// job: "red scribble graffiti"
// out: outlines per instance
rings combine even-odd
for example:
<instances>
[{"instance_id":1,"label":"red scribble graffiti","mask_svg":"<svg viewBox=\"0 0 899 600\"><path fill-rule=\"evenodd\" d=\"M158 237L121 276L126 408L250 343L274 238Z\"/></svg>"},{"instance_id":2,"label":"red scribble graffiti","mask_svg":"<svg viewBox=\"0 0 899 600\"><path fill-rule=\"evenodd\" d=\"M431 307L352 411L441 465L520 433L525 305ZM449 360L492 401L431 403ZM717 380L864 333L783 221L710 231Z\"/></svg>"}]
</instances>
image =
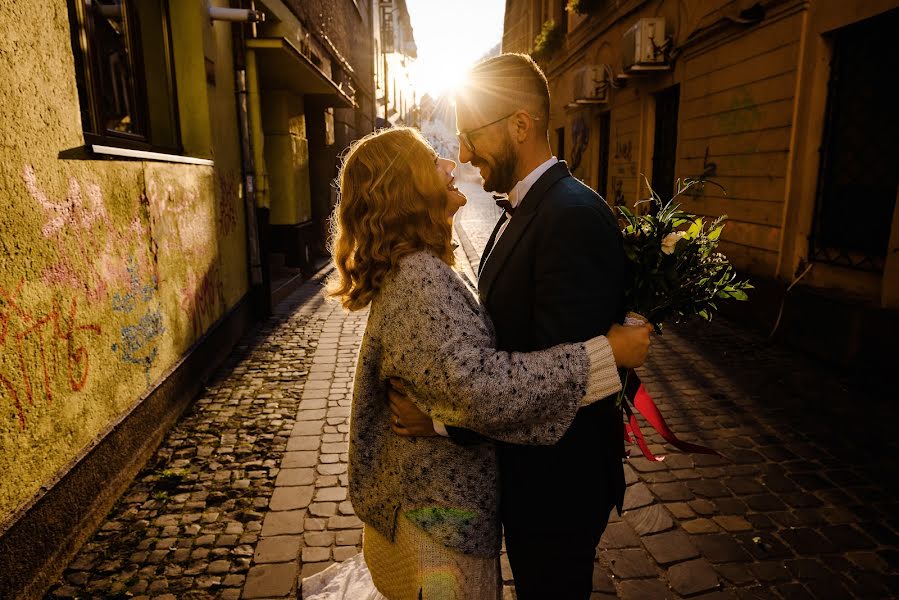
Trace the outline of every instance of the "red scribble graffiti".
<instances>
[{"instance_id":1,"label":"red scribble graffiti","mask_svg":"<svg viewBox=\"0 0 899 600\"><path fill-rule=\"evenodd\" d=\"M25 420L24 413L15 389L11 382L0 373L0 381L6 389L8 394L12 399L15 405L19 424L21 429L25 430Z\"/></svg>"},{"instance_id":2,"label":"red scribble graffiti","mask_svg":"<svg viewBox=\"0 0 899 600\"><path fill-rule=\"evenodd\" d=\"M87 347L76 342L76 333L87 332L97 337L103 332L98 324L77 324L78 303L76 298L72 298L66 311L61 310L59 299L54 299L48 312L38 317L25 311L17 304L16 300L23 282L11 294L0 288L0 300L4 301L0 307L0 347L5 346L13 316L18 317L16 325L18 331L14 334L17 372L10 377L0 374L0 383L14 403L20 428L25 429L26 421L20 395L13 382L19 380L24 391L24 397L30 407L36 405L32 374L37 371L40 376L46 402L52 404L54 397L52 376L59 373L63 359L67 386L72 391L80 391L86 386L90 369L90 355ZM41 364L32 364L34 352L28 353L28 349L36 349Z\"/></svg>"},{"instance_id":3,"label":"red scribble graffiti","mask_svg":"<svg viewBox=\"0 0 899 600\"><path fill-rule=\"evenodd\" d=\"M191 319L194 334L198 336L204 332L204 326L218 316L217 307L225 307L224 286L218 265L212 265L199 281L193 284L189 284L182 289L182 307Z\"/></svg>"},{"instance_id":4,"label":"red scribble graffiti","mask_svg":"<svg viewBox=\"0 0 899 600\"><path fill-rule=\"evenodd\" d=\"M239 195L239 186L237 178L233 173L220 173L216 175L218 186L218 211L221 227L221 231L222 235L226 236L233 232L237 227L238 222L237 207Z\"/></svg>"},{"instance_id":5,"label":"red scribble graffiti","mask_svg":"<svg viewBox=\"0 0 899 600\"><path fill-rule=\"evenodd\" d=\"M13 292L9 294L0 286L0 299L10 308L14 311L16 315L26 323L30 324L34 319L18 305L17 300L25 281L18 284ZM5 343L10 315L5 310L0 317L3 325L0 334L0 346Z\"/></svg>"}]
</instances>

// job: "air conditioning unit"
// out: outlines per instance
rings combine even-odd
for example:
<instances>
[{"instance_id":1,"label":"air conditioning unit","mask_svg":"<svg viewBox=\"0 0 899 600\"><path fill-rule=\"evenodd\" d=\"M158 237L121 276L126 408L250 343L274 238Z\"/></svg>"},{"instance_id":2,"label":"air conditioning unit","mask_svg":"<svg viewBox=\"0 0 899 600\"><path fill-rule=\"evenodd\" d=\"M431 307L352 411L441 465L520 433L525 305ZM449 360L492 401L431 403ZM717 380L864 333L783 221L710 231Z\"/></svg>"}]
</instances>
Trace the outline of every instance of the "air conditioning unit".
<instances>
[{"instance_id":1,"label":"air conditioning unit","mask_svg":"<svg viewBox=\"0 0 899 600\"><path fill-rule=\"evenodd\" d=\"M576 104L594 104L607 103L609 99L609 83L607 79L607 70L605 65L600 64L598 65L589 65L581 67L575 71L573 82L573 97Z\"/></svg>"},{"instance_id":2,"label":"air conditioning unit","mask_svg":"<svg viewBox=\"0 0 899 600\"><path fill-rule=\"evenodd\" d=\"M670 66L667 61L665 51L668 44L665 33L665 19L661 17L640 18L636 24L626 31L623 37L622 64L624 71L628 73L667 70Z\"/></svg>"}]
</instances>

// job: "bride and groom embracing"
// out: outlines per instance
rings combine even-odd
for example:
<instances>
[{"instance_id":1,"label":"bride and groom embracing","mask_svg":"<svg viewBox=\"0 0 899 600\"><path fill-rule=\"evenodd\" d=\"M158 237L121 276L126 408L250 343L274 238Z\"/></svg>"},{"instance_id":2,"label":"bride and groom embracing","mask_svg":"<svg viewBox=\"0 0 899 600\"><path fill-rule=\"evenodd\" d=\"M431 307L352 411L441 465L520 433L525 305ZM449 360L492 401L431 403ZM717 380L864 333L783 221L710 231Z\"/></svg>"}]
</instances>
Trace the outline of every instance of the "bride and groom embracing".
<instances>
[{"instance_id":1,"label":"bride and groom embracing","mask_svg":"<svg viewBox=\"0 0 899 600\"><path fill-rule=\"evenodd\" d=\"M498 599L501 595L499 556L503 534L519 600L589 599L596 548L613 507L620 509L624 493L622 421L614 396L622 388L617 368L637 367L646 359L651 326L622 326L625 259L616 218L601 197L572 176L565 164L552 156L548 139L549 91L543 72L527 55L505 54L476 64L456 105L461 160L480 169L485 189L508 195L505 210L487 244L475 285L453 270L452 217L467 200L453 185L454 161L438 156L415 129L400 128L377 132L355 143L344 157L332 252L337 271L328 292L351 311L371 307L356 370L350 433L349 495L363 526L363 554L303 582L305 598L472 599Z\"/></svg>"}]
</instances>

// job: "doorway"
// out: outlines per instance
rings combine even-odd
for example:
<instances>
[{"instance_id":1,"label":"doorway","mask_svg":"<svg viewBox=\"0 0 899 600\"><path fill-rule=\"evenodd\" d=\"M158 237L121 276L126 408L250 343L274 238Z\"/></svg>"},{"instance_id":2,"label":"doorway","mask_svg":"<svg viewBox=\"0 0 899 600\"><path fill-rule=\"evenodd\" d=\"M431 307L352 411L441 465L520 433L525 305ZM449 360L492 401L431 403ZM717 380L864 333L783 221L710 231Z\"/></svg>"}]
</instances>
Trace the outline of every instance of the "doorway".
<instances>
[{"instance_id":1,"label":"doorway","mask_svg":"<svg viewBox=\"0 0 899 600\"><path fill-rule=\"evenodd\" d=\"M664 204L673 196L674 191L677 139L679 99L679 85L675 85L656 94L655 131L652 164L652 177L651 184L653 189ZM654 206L653 211L658 210L659 206Z\"/></svg>"}]
</instances>

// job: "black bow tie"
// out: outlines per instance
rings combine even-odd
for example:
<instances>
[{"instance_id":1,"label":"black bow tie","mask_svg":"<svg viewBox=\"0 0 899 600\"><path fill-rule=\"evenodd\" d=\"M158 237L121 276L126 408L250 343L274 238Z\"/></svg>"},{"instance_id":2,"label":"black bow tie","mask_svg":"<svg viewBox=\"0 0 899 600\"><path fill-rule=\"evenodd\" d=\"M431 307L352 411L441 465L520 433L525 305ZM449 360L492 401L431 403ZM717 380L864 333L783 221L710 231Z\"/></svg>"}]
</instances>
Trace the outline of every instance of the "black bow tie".
<instances>
[{"instance_id":1,"label":"black bow tie","mask_svg":"<svg viewBox=\"0 0 899 600\"><path fill-rule=\"evenodd\" d=\"M494 195L493 197L497 206L501 208L511 217L514 212L516 207L504 196Z\"/></svg>"}]
</instances>

